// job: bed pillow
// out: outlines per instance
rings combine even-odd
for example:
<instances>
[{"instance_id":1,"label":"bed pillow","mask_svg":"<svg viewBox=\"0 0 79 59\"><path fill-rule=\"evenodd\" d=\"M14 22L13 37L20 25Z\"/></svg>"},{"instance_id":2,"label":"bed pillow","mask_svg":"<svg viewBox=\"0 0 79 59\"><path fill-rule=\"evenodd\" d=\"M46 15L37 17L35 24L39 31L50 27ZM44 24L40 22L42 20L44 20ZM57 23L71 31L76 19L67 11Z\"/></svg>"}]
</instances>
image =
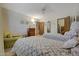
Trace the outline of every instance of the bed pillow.
<instances>
[{"instance_id":1,"label":"bed pillow","mask_svg":"<svg viewBox=\"0 0 79 59\"><path fill-rule=\"evenodd\" d=\"M63 41L67 41L68 39L67 40L66 36L59 34L55 34L47 33L49 34L45 34L42 36L48 39L59 40Z\"/></svg>"},{"instance_id":2,"label":"bed pillow","mask_svg":"<svg viewBox=\"0 0 79 59\"><path fill-rule=\"evenodd\" d=\"M73 31L79 32L79 22L72 22L70 29L71 30L75 30Z\"/></svg>"},{"instance_id":3,"label":"bed pillow","mask_svg":"<svg viewBox=\"0 0 79 59\"><path fill-rule=\"evenodd\" d=\"M77 38L75 37L69 40L64 43L63 48L71 48L75 47L78 43Z\"/></svg>"},{"instance_id":4,"label":"bed pillow","mask_svg":"<svg viewBox=\"0 0 79 59\"><path fill-rule=\"evenodd\" d=\"M71 39L76 36L76 32L71 30L71 31L64 32L66 33L63 35L69 39Z\"/></svg>"}]
</instances>

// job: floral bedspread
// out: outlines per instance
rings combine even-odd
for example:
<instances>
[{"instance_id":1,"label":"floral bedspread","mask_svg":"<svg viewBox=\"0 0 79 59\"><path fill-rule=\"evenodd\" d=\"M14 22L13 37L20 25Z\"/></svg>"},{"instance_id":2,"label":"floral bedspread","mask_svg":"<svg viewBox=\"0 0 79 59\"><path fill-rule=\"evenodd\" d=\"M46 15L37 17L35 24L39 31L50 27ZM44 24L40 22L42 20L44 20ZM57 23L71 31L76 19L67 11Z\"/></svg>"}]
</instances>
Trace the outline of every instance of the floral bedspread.
<instances>
[{"instance_id":1,"label":"floral bedspread","mask_svg":"<svg viewBox=\"0 0 79 59\"><path fill-rule=\"evenodd\" d=\"M17 40L12 49L12 52L15 52L17 56L69 56L70 55L71 56L72 55L69 50L63 49L61 48L64 42L55 40L48 39L41 37L29 37L25 38L22 38Z\"/></svg>"}]
</instances>

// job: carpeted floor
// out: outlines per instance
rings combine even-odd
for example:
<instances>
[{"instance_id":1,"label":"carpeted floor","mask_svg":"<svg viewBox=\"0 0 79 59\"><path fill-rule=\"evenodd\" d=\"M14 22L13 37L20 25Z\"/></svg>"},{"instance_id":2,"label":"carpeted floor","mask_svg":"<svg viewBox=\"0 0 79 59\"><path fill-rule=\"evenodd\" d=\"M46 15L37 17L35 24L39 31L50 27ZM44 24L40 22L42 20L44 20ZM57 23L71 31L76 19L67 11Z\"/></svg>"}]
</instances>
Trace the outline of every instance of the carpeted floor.
<instances>
[{"instance_id":1,"label":"carpeted floor","mask_svg":"<svg viewBox=\"0 0 79 59\"><path fill-rule=\"evenodd\" d=\"M4 52L5 52L5 56L11 56L12 55L10 51L11 51L11 48L7 49L5 49Z\"/></svg>"}]
</instances>

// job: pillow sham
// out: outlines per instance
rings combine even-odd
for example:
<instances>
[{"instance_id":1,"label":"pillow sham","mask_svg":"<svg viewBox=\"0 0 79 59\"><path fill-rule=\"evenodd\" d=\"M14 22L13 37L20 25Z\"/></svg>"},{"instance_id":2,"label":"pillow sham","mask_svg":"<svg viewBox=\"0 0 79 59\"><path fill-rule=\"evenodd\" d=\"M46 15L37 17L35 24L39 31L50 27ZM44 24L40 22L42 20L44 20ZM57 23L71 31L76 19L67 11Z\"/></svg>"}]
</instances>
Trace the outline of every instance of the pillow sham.
<instances>
[{"instance_id":1,"label":"pillow sham","mask_svg":"<svg viewBox=\"0 0 79 59\"><path fill-rule=\"evenodd\" d=\"M75 37L69 40L64 43L63 48L67 48L65 49L69 48L72 48L76 46L78 44L77 37Z\"/></svg>"},{"instance_id":2,"label":"pillow sham","mask_svg":"<svg viewBox=\"0 0 79 59\"><path fill-rule=\"evenodd\" d=\"M79 22L72 22L71 27L70 25L70 30L73 30L77 32L79 31Z\"/></svg>"},{"instance_id":3,"label":"pillow sham","mask_svg":"<svg viewBox=\"0 0 79 59\"><path fill-rule=\"evenodd\" d=\"M76 36L77 33L76 32L71 30L72 31L69 31L65 32L64 36L68 38L66 39L71 39Z\"/></svg>"},{"instance_id":4,"label":"pillow sham","mask_svg":"<svg viewBox=\"0 0 79 59\"><path fill-rule=\"evenodd\" d=\"M56 40L67 41L68 39L63 35L59 34L55 34L47 33L49 34L44 34L43 37L50 39Z\"/></svg>"}]
</instances>

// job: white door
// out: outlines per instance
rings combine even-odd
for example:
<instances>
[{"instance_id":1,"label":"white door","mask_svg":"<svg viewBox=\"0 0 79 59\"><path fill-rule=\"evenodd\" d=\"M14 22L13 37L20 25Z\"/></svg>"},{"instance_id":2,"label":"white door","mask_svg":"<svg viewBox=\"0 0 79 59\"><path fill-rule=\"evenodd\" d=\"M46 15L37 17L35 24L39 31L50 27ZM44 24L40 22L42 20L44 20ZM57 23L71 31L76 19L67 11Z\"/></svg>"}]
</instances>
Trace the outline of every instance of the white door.
<instances>
[{"instance_id":1,"label":"white door","mask_svg":"<svg viewBox=\"0 0 79 59\"><path fill-rule=\"evenodd\" d=\"M3 37L2 25L3 24L2 21L1 12L1 8L0 10L0 56L4 55L4 48Z\"/></svg>"}]
</instances>

